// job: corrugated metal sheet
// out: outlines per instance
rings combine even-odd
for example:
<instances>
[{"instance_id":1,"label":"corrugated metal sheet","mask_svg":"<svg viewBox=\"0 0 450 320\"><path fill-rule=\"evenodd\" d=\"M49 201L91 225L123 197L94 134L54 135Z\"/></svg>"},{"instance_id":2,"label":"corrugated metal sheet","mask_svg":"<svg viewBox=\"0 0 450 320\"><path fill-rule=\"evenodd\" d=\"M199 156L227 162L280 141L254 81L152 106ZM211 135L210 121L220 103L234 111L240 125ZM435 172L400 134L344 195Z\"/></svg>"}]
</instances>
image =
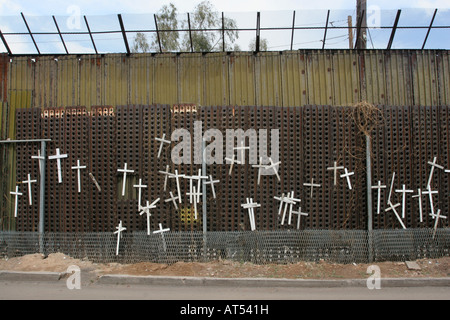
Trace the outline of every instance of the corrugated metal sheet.
<instances>
[{"instance_id":1,"label":"corrugated metal sheet","mask_svg":"<svg viewBox=\"0 0 450 320\"><path fill-rule=\"evenodd\" d=\"M195 53L175 54L135 54L128 56L124 54L69 56L14 57L8 69L8 99L10 104L46 108L44 107L79 105L89 108L94 105L154 104L159 103L169 104L230 105L287 106L324 105L346 106L364 100L378 105L444 105L450 103L450 72L448 51L384 50L351 51L347 50L303 50L299 51L269 52L254 54L250 52L199 54ZM32 92L31 97L22 95L28 91Z\"/></svg>"}]
</instances>

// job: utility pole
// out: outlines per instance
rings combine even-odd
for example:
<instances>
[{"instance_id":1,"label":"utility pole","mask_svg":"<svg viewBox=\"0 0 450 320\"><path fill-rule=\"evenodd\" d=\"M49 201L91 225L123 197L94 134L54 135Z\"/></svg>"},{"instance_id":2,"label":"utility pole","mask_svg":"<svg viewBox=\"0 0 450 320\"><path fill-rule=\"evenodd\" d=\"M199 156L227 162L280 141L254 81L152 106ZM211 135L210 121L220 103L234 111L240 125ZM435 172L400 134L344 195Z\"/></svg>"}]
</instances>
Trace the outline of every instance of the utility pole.
<instances>
[{"instance_id":1,"label":"utility pole","mask_svg":"<svg viewBox=\"0 0 450 320\"><path fill-rule=\"evenodd\" d=\"M357 0L357 6L356 10L357 14L357 22L361 21L361 29L359 33L359 39L357 39L357 49L366 49L367 21L367 4L366 0Z\"/></svg>"},{"instance_id":2,"label":"utility pole","mask_svg":"<svg viewBox=\"0 0 450 320\"><path fill-rule=\"evenodd\" d=\"M350 14L348 17L348 26L349 42L349 48L350 50L353 49L353 36L352 21L352 17Z\"/></svg>"}]
</instances>

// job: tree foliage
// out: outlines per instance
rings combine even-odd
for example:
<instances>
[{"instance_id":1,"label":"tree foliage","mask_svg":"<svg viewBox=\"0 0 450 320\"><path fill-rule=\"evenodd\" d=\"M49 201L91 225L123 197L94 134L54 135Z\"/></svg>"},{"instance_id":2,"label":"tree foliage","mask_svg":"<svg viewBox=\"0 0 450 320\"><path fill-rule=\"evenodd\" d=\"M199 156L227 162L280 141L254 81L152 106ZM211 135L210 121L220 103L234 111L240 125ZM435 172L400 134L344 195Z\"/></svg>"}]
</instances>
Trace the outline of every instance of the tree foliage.
<instances>
[{"instance_id":1,"label":"tree foliage","mask_svg":"<svg viewBox=\"0 0 450 320\"><path fill-rule=\"evenodd\" d=\"M161 43L161 50L164 52L176 51L199 52L222 51L220 50L229 51L238 48L234 43L239 37L238 31L232 29L237 29L237 25L235 20L224 17L222 20L222 15L218 13L210 2L206 0L200 3L195 7L193 12L189 14L189 21L187 15L181 19L174 4L164 5L156 15L159 33L159 42L157 34L153 34L151 42L151 48L156 51L160 51L159 43ZM184 32L182 37L180 37L180 32L170 32L181 28L185 30L192 30ZM224 32L220 31L206 31L206 29L221 29L224 28Z\"/></svg>"}]
</instances>

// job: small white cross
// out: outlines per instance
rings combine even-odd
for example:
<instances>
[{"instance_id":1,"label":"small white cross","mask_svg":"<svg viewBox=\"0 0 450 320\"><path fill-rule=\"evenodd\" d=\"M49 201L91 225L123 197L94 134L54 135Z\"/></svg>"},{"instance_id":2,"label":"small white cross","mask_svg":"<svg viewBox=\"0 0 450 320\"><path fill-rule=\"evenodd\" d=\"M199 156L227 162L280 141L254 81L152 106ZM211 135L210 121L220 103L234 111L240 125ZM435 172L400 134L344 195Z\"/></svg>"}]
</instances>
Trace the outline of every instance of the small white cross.
<instances>
[{"instance_id":1,"label":"small white cross","mask_svg":"<svg viewBox=\"0 0 450 320\"><path fill-rule=\"evenodd\" d=\"M55 159L57 160L58 178L58 183L62 183L61 166L61 159L66 158L69 156L66 154L60 154L60 149L58 148L56 148L56 154L52 156L50 156L47 158L52 160Z\"/></svg>"},{"instance_id":2,"label":"small white cross","mask_svg":"<svg viewBox=\"0 0 450 320\"><path fill-rule=\"evenodd\" d=\"M238 164L242 164L241 161L237 160L235 160L235 156L234 153L231 159L226 157L225 158L226 161L230 162L231 165L230 166L229 175L231 175L232 170L233 166L235 163Z\"/></svg>"},{"instance_id":3,"label":"small white cross","mask_svg":"<svg viewBox=\"0 0 450 320\"><path fill-rule=\"evenodd\" d=\"M297 229L301 228L300 227L300 222L301 216L308 216L308 213L304 212L301 211L301 207L299 207L299 211L292 211L293 214L297 214L298 215L297 224Z\"/></svg>"},{"instance_id":4,"label":"small white cross","mask_svg":"<svg viewBox=\"0 0 450 320\"><path fill-rule=\"evenodd\" d=\"M142 179L140 177L139 182L137 185L133 185L133 187L138 188L138 209L141 205L141 189L143 188L147 188L147 185L143 185L142 183Z\"/></svg>"},{"instance_id":5,"label":"small white cross","mask_svg":"<svg viewBox=\"0 0 450 320\"><path fill-rule=\"evenodd\" d=\"M438 209L436 214L434 215L433 213L433 218L435 218L435 222L433 234L433 239L434 239L438 224L440 218L447 219L447 216L440 215L440 211L442 210Z\"/></svg>"},{"instance_id":6,"label":"small white cross","mask_svg":"<svg viewBox=\"0 0 450 320\"><path fill-rule=\"evenodd\" d=\"M80 173L80 169L84 169L87 167L85 166L81 166L80 164L80 160L77 160L77 166L71 166L72 170L77 170L78 186L78 193L82 192L81 191L81 186Z\"/></svg>"},{"instance_id":7,"label":"small white cross","mask_svg":"<svg viewBox=\"0 0 450 320\"><path fill-rule=\"evenodd\" d=\"M30 174L28 174L28 180L22 181L22 183L27 183L28 185L29 204L30 205L32 205L32 198L31 183L37 182L37 180L31 180Z\"/></svg>"},{"instance_id":8,"label":"small white cross","mask_svg":"<svg viewBox=\"0 0 450 320\"><path fill-rule=\"evenodd\" d=\"M159 223L159 230L153 231L154 234L161 233L161 236L162 238L164 251L166 251L166 244L164 236L164 232L166 232L170 231L170 228L163 229L162 225L163 224Z\"/></svg>"},{"instance_id":9,"label":"small white cross","mask_svg":"<svg viewBox=\"0 0 450 320\"><path fill-rule=\"evenodd\" d=\"M201 193L195 189L197 188L194 185L192 192L188 192L189 195L192 196L194 205L195 219L197 219L197 205L199 198L199 196L203 193Z\"/></svg>"},{"instance_id":10,"label":"small white cross","mask_svg":"<svg viewBox=\"0 0 450 320\"><path fill-rule=\"evenodd\" d=\"M341 178L346 177L349 189L351 190L352 189L351 182L349 176L354 175L354 172L348 172L347 168L344 168L345 173L340 175Z\"/></svg>"},{"instance_id":11,"label":"small white cross","mask_svg":"<svg viewBox=\"0 0 450 320\"><path fill-rule=\"evenodd\" d=\"M166 171L159 171L159 173L161 173L165 175L164 186L164 191L166 191L167 181L168 176L174 175L171 173L169 173L169 165L166 165Z\"/></svg>"},{"instance_id":12,"label":"small white cross","mask_svg":"<svg viewBox=\"0 0 450 320\"><path fill-rule=\"evenodd\" d=\"M119 251L119 245L121 236L122 238L121 232L125 230L126 230L126 228L122 226L122 221L120 220L119 226L115 228L118 230L113 233L118 235L117 240L116 251L116 255L118 255Z\"/></svg>"},{"instance_id":13,"label":"small white cross","mask_svg":"<svg viewBox=\"0 0 450 320\"><path fill-rule=\"evenodd\" d=\"M41 157L40 150L38 150L38 156L31 156L32 159L39 159L39 172L41 172L41 161L43 161L45 159L42 155Z\"/></svg>"},{"instance_id":14,"label":"small white cross","mask_svg":"<svg viewBox=\"0 0 450 320\"><path fill-rule=\"evenodd\" d=\"M395 192L404 194L402 196L402 217L404 220L405 216L405 209L406 193L413 193L413 190L407 190L404 184L402 185L402 189L399 189L395 190Z\"/></svg>"},{"instance_id":15,"label":"small white cross","mask_svg":"<svg viewBox=\"0 0 450 320\"><path fill-rule=\"evenodd\" d=\"M261 205L257 203L253 203L253 199L251 198L246 198L246 203L240 205L245 209L248 209L249 218L250 222L250 226L252 231L256 230L255 222L254 209L254 208L258 207L262 206Z\"/></svg>"},{"instance_id":16,"label":"small white cross","mask_svg":"<svg viewBox=\"0 0 450 320\"><path fill-rule=\"evenodd\" d=\"M207 176L203 176L201 175L202 171L202 169L199 169L198 174L197 176L192 176L191 179L199 180L198 181L197 191L200 192L201 181L202 179L206 179L209 177ZM198 194L197 195L197 203L200 202L199 196L202 194L200 193Z\"/></svg>"},{"instance_id":17,"label":"small white cross","mask_svg":"<svg viewBox=\"0 0 450 320\"><path fill-rule=\"evenodd\" d=\"M296 203L296 202L300 202L302 200L298 198L294 198L294 191L292 191L289 196L289 193L285 200L286 204L285 211L288 204L289 206L289 215L288 222L289 226L291 224L292 212L293 205L297 204ZM284 222L284 215L283 217L283 221L282 225Z\"/></svg>"},{"instance_id":18,"label":"small white cross","mask_svg":"<svg viewBox=\"0 0 450 320\"><path fill-rule=\"evenodd\" d=\"M281 213L281 212L284 202L285 196L284 198L284 194L283 192L281 197L278 197L274 196L275 199L281 202L280 203L278 214L279 216Z\"/></svg>"},{"instance_id":19,"label":"small white cross","mask_svg":"<svg viewBox=\"0 0 450 320\"><path fill-rule=\"evenodd\" d=\"M419 210L420 218L420 222L423 222L423 217L422 200L422 192L420 188L418 188L418 193L417 195L413 195L412 198L418 198L419 202Z\"/></svg>"},{"instance_id":20,"label":"small white cross","mask_svg":"<svg viewBox=\"0 0 450 320\"><path fill-rule=\"evenodd\" d=\"M24 195L23 194L19 192L19 186L16 185L15 192L11 191L10 193L11 195L15 195L15 212L14 217L17 217L18 207L18 196Z\"/></svg>"},{"instance_id":21,"label":"small white cross","mask_svg":"<svg viewBox=\"0 0 450 320\"><path fill-rule=\"evenodd\" d=\"M319 184L314 184L314 180L315 179L311 178L311 183L303 183L304 186L310 186L311 188L311 199L313 196L313 188L316 187L321 187L321 185Z\"/></svg>"},{"instance_id":22,"label":"small white cross","mask_svg":"<svg viewBox=\"0 0 450 320\"><path fill-rule=\"evenodd\" d=\"M157 138L154 139L161 142L158 154L158 156L156 157L160 158L160 155L162 151L163 145L165 143L169 144L172 142L168 140L165 140L165 134L163 134L162 138L155 137Z\"/></svg>"},{"instance_id":23,"label":"small white cross","mask_svg":"<svg viewBox=\"0 0 450 320\"><path fill-rule=\"evenodd\" d=\"M135 170L131 170L127 169L127 163L124 164L124 169L120 169L116 170L119 172L123 172L123 179L122 196L126 195L125 194L126 180L127 173L133 173L134 171Z\"/></svg>"},{"instance_id":24,"label":"small white cross","mask_svg":"<svg viewBox=\"0 0 450 320\"><path fill-rule=\"evenodd\" d=\"M436 162L437 158L435 156L432 163L429 160L428 164L432 167L430 172L429 179L427 185L427 187L431 185L431 182L434 170L435 167L440 169L444 169L444 167L440 165L436 164Z\"/></svg>"},{"instance_id":25,"label":"small white cross","mask_svg":"<svg viewBox=\"0 0 450 320\"><path fill-rule=\"evenodd\" d=\"M273 161L269 156L270 165L266 166L265 169L271 169L271 167L274 171L277 177L278 181L280 181L280 178L276 167L282 162L279 161L275 163Z\"/></svg>"},{"instance_id":26,"label":"small white cross","mask_svg":"<svg viewBox=\"0 0 450 320\"><path fill-rule=\"evenodd\" d=\"M172 192L173 191L169 191L169 193L171 197L167 199L165 199L165 203L166 202L172 201L174 205L176 210L178 210L178 208L177 204L175 200L178 199L178 196L176 197L175 198Z\"/></svg>"},{"instance_id":27,"label":"small white cross","mask_svg":"<svg viewBox=\"0 0 450 320\"><path fill-rule=\"evenodd\" d=\"M210 180L209 181L205 181L204 184L210 184L211 186L212 191L213 195L214 200L216 197L214 185L214 183L218 183L221 181L219 180L213 180L212 176L210 174L209 176Z\"/></svg>"},{"instance_id":28,"label":"small white cross","mask_svg":"<svg viewBox=\"0 0 450 320\"><path fill-rule=\"evenodd\" d=\"M387 202L389 204L390 202L393 189L394 182L395 178L395 172L393 172L393 174L391 182L390 189Z\"/></svg>"},{"instance_id":29,"label":"small white cross","mask_svg":"<svg viewBox=\"0 0 450 320\"><path fill-rule=\"evenodd\" d=\"M370 187L373 189L378 189L377 192L377 214L381 213L380 212L381 193L381 189L386 188L386 185L381 185L381 181L378 181L378 184L375 186Z\"/></svg>"},{"instance_id":30,"label":"small white cross","mask_svg":"<svg viewBox=\"0 0 450 320\"><path fill-rule=\"evenodd\" d=\"M180 203L182 202L181 197L180 187L179 180L180 177L184 177L186 175L179 175L177 169L175 169L175 174L171 174L170 173L169 178L175 178L176 180L177 189L179 202Z\"/></svg>"},{"instance_id":31,"label":"small white cross","mask_svg":"<svg viewBox=\"0 0 450 320\"><path fill-rule=\"evenodd\" d=\"M258 176L257 183L259 186L260 182L261 170L267 166L265 165L263 165L262 162L262 157L260 157L260 159L259 164L253 165L252 166L252 167L257 168L258 168Z\"/></svg>"},{"instance_id":32,"label":"small white cross","mask_svg":"<svg viewBox=\"0 0 450 320\"><path fill-rule=\"evenodd\" d=\"M435 214L434 209L434 207L432 195L434 194L438 194L438 192L437 190L433 191L432 192L431 187L429 184L427 187L427 191L423 191L422 194L428 194L429 196L430 206L431 210L431 214L433 215Z\"/></svg>"},{"instance_id":33,"label":"small white cross","mask_svg":"<svg viewBox=\"0 0 450 320\"><path fill-rule=\"evenodd\" d=\"M401 205L400 203L399 203L395 205L393 205L390 201L388 204L389 206L390 207L385 209L386 212L392 210L400 223L402 225L403 229L407 229L406 228L403 222L397 212L395 208Z\"/></svg>"},{"instance_id":34,"label":"small white cross","mask_svg":"<svg viewBox=\"0 0 450 320\"><path fill-rule=\"evenodd\" d=\"M251 148L248 146L244 146L244 142L242 139L240 142L240 147L235 147L232 149L236 150L240 150L241 152L241 156L239 162L240 160L241 164L245 164L245 152L246 148L248 150Z\"/></svg>"},{"instance_id":35,"label":"small white cross","mask_svg":"<svg viewBox=\"0 0 450 320\"><path fill-rule=\"evenodd\" d=\"M337 183L337 171L345 168L343 167L345 166L337 166L337 162L335 160L334 163L333 167L328 167L327 170L333 170L334 172L334 185L338 184Z\"/></svg>"},{"instance_id":36,"label":"small white cross","mask_svg":"<svg viewBox=\"0 0 450 320\"><path fill-rule=\"evenodd\" d=\"M161 198L157 198L153 203L149 204L149 201L146 201L146 206L140 206L140 210L142 210L142 211L138 213L141 215L144 213L146 213L147 219L147 234L150 235L150 218L151 214L150 213L150 209L152 209L156 208L156 204L160 199Z\"/></svg>"}]
</instances>

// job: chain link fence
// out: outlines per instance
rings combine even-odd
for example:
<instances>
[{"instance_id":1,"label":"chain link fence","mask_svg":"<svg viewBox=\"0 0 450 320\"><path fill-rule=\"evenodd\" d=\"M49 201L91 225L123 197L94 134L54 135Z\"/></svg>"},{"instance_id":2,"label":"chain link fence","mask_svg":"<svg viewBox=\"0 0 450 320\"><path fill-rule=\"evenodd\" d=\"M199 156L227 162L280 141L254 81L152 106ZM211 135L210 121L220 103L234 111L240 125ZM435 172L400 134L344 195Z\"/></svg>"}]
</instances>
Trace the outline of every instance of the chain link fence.
<instances>
[{"instance_id":1,"label":"chain link fence","mask_svg":"<svg viewBox=\"0 0 450 320\"><path fill-rule=\"evenodd\" d=\"M46 255L57 252L61 252L74 258L85 259L100 263L135 263L144 261L171 264L179 261L190 262L204 262L223 259L260 264L277 264L294 263L300 261L317 261L322 260L338 263L366 263L384 261L401 261L448 256L450 252L450 228L441 228L434 233L434 229L377 230L370 232L362 230L298 230L215 232L167 232L162 235L137 231L121 234L118 256L116 255L117 235L110 233L46 233L41 236L37 233L23 232L0 232L0 251L3 257L11 258L40 252Z\"/></svg>"}]
</instances>

